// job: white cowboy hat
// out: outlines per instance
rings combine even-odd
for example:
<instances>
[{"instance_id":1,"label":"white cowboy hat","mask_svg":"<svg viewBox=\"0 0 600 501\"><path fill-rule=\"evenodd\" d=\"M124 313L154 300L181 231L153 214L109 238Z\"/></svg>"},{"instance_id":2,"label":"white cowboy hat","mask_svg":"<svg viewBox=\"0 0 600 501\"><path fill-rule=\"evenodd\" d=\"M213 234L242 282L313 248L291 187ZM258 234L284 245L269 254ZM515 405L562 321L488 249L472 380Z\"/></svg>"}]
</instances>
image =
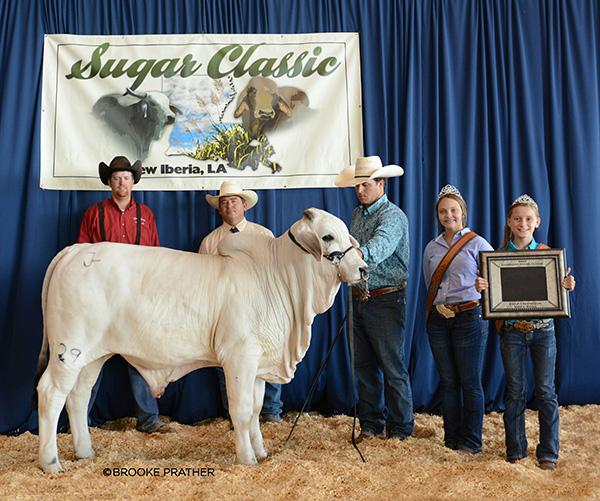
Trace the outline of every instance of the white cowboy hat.
<instances>
[{"instance_id":1,"label":"white cowboy hat","mask_svg":"<svg viewBox=\"0 0 600 501\"><path fill-rule=\"evenodd\" d=\"M358 157L355 164L343 169L334 180L335 185L341 187L349 187L358 185L371 179L380 178L384 178L402 176L404 172L403 168L397 165L389 165L383 166L379 156L369 156L367 157Z\"/></svg>"},{"instance_id":2,"label":"white cowboy hat","mask_svg":"<svg viewBox=\"0 0 600 501\"><path fill-rule=\"evenodd\" d=\"M246 208L249 209L257 204L258 196L253 190L243 190L238 184L233 181L223 181L220 187L219 194L217 195L205 195L206 200L213 208L218 209L219 205L219 198L226 196L238 196L246 201Z\"/></svg>"}]
</instances>

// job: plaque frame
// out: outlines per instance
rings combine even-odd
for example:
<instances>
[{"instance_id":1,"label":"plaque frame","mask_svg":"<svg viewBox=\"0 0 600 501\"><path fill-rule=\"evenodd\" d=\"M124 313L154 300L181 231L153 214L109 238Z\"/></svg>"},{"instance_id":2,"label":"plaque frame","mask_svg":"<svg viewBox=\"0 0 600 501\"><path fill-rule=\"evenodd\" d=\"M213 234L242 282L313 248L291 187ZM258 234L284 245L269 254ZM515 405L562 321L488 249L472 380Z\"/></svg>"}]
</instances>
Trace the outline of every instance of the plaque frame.
<instances>
[{"instance_id":1,"label":"plaque frame","mask_svg":"<svg viewBox=\"0 0 600 501\"><path fill-rule=\"evenodd\" d=\"M482 315L484 319L506 319L570 317L568 291L562 287L562 280L565 275L566 254L564 249L545 249L526 251L480 251L480 275L488 281L488 289L482 292Z\"/></svg>"}]
</instances>

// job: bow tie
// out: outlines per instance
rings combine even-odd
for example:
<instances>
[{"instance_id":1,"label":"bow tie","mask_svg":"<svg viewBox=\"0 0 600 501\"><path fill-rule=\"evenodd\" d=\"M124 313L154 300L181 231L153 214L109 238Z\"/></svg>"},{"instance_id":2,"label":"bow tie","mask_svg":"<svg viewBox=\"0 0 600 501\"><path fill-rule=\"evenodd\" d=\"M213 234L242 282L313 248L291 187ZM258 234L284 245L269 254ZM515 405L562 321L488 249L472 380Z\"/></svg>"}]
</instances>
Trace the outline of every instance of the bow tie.
<instances>
[{"instance_id":1,"label":"bow tie","mask_svg":"<svg viewBox=\"0 0 600 501\"><path fill-rule=\"evenodd\" d=\"M240 231L236 226L232 226L234 227L231 227L229 231L232 233L236 233Z\"/></svg>"}]
</instances>

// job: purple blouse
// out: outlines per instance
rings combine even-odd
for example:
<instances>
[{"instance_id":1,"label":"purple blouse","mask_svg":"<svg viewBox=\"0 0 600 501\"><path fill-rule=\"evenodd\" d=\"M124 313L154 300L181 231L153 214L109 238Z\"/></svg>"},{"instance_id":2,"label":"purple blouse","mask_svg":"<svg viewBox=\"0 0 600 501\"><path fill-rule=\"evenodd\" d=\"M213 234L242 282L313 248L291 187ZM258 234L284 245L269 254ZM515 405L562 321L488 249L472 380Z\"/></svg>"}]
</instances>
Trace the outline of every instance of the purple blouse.
<instances>
[{"instance_id":1,"label":"purple blouse","mask_svg":"<svg viewBox=\"0 0 600 501\"><path fill-rule=\"evenodd\" d=\"M474 284L478 275L480 251L493 251L492 247L484 238L477 236L468 242L459 252L445 272L433 304L453 304L480 299L481 295L475 290ZM429 286L432 276L439 263L450 247L445 240L443 233L428 243L424 251L423 266L424 275L427 287ZM454 237L452 245L465 234L471 231L467 226L457 233Z\"/></svg>"}]
</instances>

